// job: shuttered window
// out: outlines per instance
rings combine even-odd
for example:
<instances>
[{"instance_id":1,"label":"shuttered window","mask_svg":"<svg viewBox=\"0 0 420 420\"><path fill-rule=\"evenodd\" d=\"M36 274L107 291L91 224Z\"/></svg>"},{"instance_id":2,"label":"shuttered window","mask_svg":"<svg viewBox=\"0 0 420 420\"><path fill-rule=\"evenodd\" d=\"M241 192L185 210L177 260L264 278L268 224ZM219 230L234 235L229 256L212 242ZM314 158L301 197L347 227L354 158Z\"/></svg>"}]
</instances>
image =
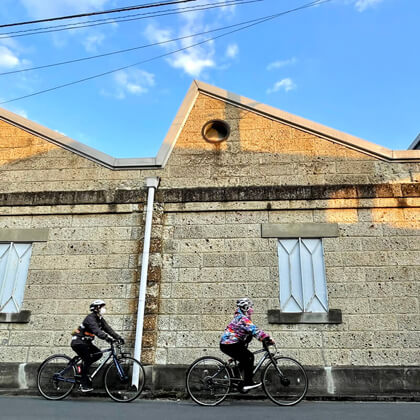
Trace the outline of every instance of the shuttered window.
<instances>
[{"instance_id":1,"label":"shuttered window","mask_svg":"<svg viewBox=\"0 0 420 420\"><path fill-rule=\"evenodd\" d=\"M328 312L328 301L326 283L324 259L322 240L317 238L313 239L297 238L299 239L282 239L278 240L279 273L280 297L280 306L282 312Z\"/></svg>"},{"instance_id":2,"label":"shuttered window","mask_svg":"<svg viewBox=\"0 0 420 420\"><path fill-rule=\"evenodd\" d=\"M32 243L17 243L12 242L8 243L0 243L0 312L9 313L15 313L20 312L23 302L24 292L29 266L32 249Z\"/></svg>"}]
</instances>

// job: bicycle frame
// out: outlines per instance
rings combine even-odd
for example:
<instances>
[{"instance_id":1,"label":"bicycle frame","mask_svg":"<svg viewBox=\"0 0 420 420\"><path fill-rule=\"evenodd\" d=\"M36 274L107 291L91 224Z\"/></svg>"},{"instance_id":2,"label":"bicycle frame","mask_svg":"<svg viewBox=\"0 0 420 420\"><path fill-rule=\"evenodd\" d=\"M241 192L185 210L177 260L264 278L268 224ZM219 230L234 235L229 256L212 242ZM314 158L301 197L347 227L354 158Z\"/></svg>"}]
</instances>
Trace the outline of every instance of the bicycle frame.
<instances>
[{"instance_id":1,"label":"bicycle frame","mask_svg":"<svg viewBox=\"0 0 420 420\"><path fill-rule=\"evenodd\" d=\"M264 355L258 362L254 368L253 372L253 376L256 374L266 361L268 359L274 363L273 361L273 357L277 352L277 348L275 353L271 353L268 348L269 347L262 347L264 348L254 351L253 354L256 355L261 353L265 353ZM241 381L244 379L233 377L232 375L231 380L236 381ZM278 372L282 377L284 376L276 364L274 364ZM213 376L215 376L219 373L217 373Z\"/></svg>"},{"instance_id":2,"label":"bicycle frame","mask_svg":"<svg viewBox=\"0 0 420 420\"><path fill-rule=\"evenodd\" d=\"M89 375L92 380L97 374L108 362L112 358L114 363L121 378L124 378L124 373L118 360L115 350L113 346L109 347L111 348L101 350L100 352L93 353L93 355L104 354L109 352L110 353L106 359L104 359L91 375ZM54 379L65 382L72 383L76 383L76 379L72 378L65 378L58 376ZM62 374L76 362L72 359L72 361L67 365L65 369L61 371L58 375Z\"/></svg>"},{"instance_id":3,"label":"bicycle frame","mask_svg":"<svg viewBox=\"0 0 420 420\"><path fill-rule=\"evenodd\" d=\"M263 357L259 360L253 371L253 375L255 375L264 363L268 358L271 360L272 360L272 355L268 349L264 348L253 352L254 355L261 353L265 353Z\"/></svg>"}]
</instances>

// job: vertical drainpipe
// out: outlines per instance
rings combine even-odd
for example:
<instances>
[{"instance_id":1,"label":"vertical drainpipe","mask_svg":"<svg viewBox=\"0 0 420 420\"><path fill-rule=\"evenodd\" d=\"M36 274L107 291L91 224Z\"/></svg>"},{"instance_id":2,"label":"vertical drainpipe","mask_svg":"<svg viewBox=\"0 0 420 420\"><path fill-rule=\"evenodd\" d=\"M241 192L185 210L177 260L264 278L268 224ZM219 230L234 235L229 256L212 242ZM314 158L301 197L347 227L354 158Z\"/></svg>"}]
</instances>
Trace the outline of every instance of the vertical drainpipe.
<instances>
[{"instance_id":1,"label":"vertical drainpipe","mask_svg":"<svg viewBox=\"0 0 420 420\"><path fill-rule=\"evenodd\" d=\"M146 180L146 186L148 189L146 215L144 237L142 260L141 268L140 284L136 330L134 357L135 359L141 361L142 341L146 293L147 280L149 260L150 241L151 235L152 222L154 199L154 195L160 181L159 177L148 177ZM139 369L135 364L133 372L132 384L138 387L139 373Z\"/></svg>"}]
</instances>

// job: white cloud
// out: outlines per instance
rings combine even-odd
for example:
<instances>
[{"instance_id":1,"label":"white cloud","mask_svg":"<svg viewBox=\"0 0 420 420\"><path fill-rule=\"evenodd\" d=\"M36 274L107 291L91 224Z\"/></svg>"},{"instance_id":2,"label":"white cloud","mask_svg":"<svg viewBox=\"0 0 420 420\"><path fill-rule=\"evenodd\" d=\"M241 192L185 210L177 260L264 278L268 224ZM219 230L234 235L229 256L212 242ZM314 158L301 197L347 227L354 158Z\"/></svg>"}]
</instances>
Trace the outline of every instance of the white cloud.
<instances>
[{"instance_id":1,"label":"white cloud","mask_svg":"<svg viewBox=\"0 0 420 420\"><path fill-rule=\"evenodd\" d=\"M271 70L281 68L290 65L294 65L297 61L298 60L294 57L291 58L286 60L278 60L271 63L267 66L267 70Z\"/></svg>"},{"instance_id":2,"label":"white cloud","mask_svg":"<svg viewBox=\"0 0 420 420\"><path fill-rule=\"evenodd\" d=\"M267 89L267 94L270 94L278 91L282 89L286 92L287 92L296 88L297 87L293 80L289 78L285 78L281 80L277 82L276 82L272 88Z\"/></svg>"},{"instance_id":3,"label":"white cloud","mask_svg":"<svg viewBox=\"0 0 420 420\"><path fill-rule=\"evenodd\" d=\"M39 19L69 15L102 10L113 7L114 0L19 0L25 9L28 16L33 19ZM89 52L95 52L98 45L102 42L99 35L95 35L90 29L80 28L80 29L53 33L51 34L53 45L57 48L64 48L76 38L85 48ZM87 18L81 18L77 19L73 19L62 22L75 24L84 22ZM108 25L109 28L115 25ZM87 33L92 34L87 37Z\"/></svg>"},{"instance_id":4,"label":"white cloud","mask_svg":"<svg viewBox=\"0 0 420 420\"><path fill-rule=\"evenodd\" d=\"M86 51L95 53L96 51L97 53L97 47L101 45L105 38L105 35L101 33L96 33L98 34L93 34L89 35L84 39L83 44L86 50Z\"/></svg>"},{"instance_id":5,"label":"white cloud","mask_svg":"<svg viewBox=\"0 0 420 420\"><path fill-rule=\"evenodd\" d=\"M239 48L237 44L229 44L226 50L226 57L230 58L234 58L238 55L239 51Z\"/></svg>"},{"instance_id":6,"label":"white cloud","mask_svg":"<svg viewBox=\"0 0 420 420\"><path fill-rule=\"evenodd\" d=\"M28 119L28 115L26 111L26 110L19 108L21 109L12 109L12 113L13 112L27 119Z\"/></svg>"},{"instance_id":7,"label":"white cloud","mask_svg":"<svg viewBox=\"0 0 420 420\"><path fill-rule=\"evenodd\" d=\"M68 136L64 133L56 129L53 130L62 136L65 137L66 137Z\"/></svg>"},{"instance_id":8,"label":"white cloud","mask_svg":"<svg viewBox=\"0 0 420 420\"><path fill-rule=\"evenodd\" d=\"M119 71L113 76L117 86L116 92L114 96L119 99L124 99L127 94L140 95L148 92L149 88L155 86L155 75L151 73L141 70L131 70L127 71Z\"/></svg>"},{"instance_id":9,"label":"white cloud","mask_svg":"<svg viewBox=\"0 0 420 420\"><path fill-rule=\"evenodd\" d=\"M236 5L225 5L220 8L221 12L222 13L226 13L235 14L236 9ZM223 1L223 3L227 3L227 1Z\"/></svg>"},{"instance_id":10,"label":"white cloud","mask_svg":"<svg viewBox=\"0 0 420 420\"><path fill-rule=\"evenodd\" d=\"M152 42L164 42L168 41L173 38L172 31L168 29L161 29L156 26L152 24L148 24L146 28L145 33L146 37Z\"/></svg>"},{"instance_id":11,"label":"white cloud","mask_svg":"<svg viewBox=\"0 0 420 420\"><path fill-rule=\"evenodd\" d=\"M213 40L200 45L191 46L209 38L209 35L194 37L186 38L176 42L166 44L161 46L167 51L171 51L184 48L186 49L168 57L166 60L173 68L180 69L185 73L193 77L198 78L207 69L215 67L216 63L214 59L215 53L215 44ZM164 28L160 28L154 25L150 25L146 28L145 35L150 42L161 42L173 38L179 38L210 30L211 28L208 24L204 22L204 13L199 11L194 12L182 14L180 18L181 20L177 33L170 29ZM207 23L209 19L205 19Z\"/></svg>"},{"instance_id":12,"label":"white cloud","mask_svg":"<svg viewBox=\"0 0 420 420\"><path fill-rule=\"evenodd\" d=\"M168 43L160 46L167 52L169 52L182 49L182 50L167 57L166 61L172 67L180 70L184 73L195 78L201 77L207 70L215 68L219 69L223 67L225 61L234 59L238 55L239 51L238 45L234 43L228 44L223 42L207 41L212 36L211 34L205 34L200 36L190 37L188 36L208 31L221 25L221 21L228 19L234 15L236 7L226 0L224 2L226 5L213 11L204 11L196 10L192 12L184 13L180 14L176 27L160 27L156 24L148 24L144 33L149 42L155 43L167 41L176 38L189 37L175 42ZM200 6L209 4L208 0L200 0L194 3L194 6ZM177 8L183 8L186 6L180 3ZM217 54L216 49L224 51ZM206 41L199 45L194 45L202 41Z\"/></svg>"},{"instance_id":13,"label":"white cloud","mask_svg":"<svg viewBox=\"0 0 420 420\"><path fill-rule=\"evenodd\" d=\"M16 67L19 66L20 62L21 62L19 58L7 47L3 45L0 45L0 68L11 69Z\"/></svg>"},{"instance_id":14,"label":"white cloud","mask_svg":"<svg viewBox=\"0 0 420 420\"><path fill-rule=\"evenodd\" d=\"M200 54L195 51L191 51L187 53L181 53L177 54L175 58L170 60L171 65L175 68L181 68L185 72L193 77L199 77L204 69L214 67L216 63L210 58L200 58Z\"/></svg>"},{"instance_id":15,"label":"white cloud","mask_svg":"<svg viewBox=\"0 0 420 420\"><path fill-rule=\"evenodd\" d=\"M103 9L106 4L111 2L108 0L59 0L20 0L24 7L26 8L28 15L39 19L52 17L67 14L88 12L89 11Z\"/></svg>"},{"instance_id":16,"label":"white cloud","mask_svg":"<svg viewBox=\"0 0 420 420\"><path fill-rule=\"evenodd\" d=\"M376 5L382 2L384 0L357 0L355 4L355 8L360 12L362 12L367 9Z\"/></svg>"}]
</instances>

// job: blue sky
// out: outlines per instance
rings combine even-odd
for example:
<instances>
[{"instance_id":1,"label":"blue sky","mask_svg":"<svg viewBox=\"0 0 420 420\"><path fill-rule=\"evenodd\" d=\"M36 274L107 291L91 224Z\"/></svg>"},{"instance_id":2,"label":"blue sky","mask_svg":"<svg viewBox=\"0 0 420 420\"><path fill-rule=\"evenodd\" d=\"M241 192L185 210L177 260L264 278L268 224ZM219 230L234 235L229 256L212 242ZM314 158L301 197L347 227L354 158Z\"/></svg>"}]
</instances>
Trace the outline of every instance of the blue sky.
<instances>
[{"instance_id":1,"label":"blue sky","mask_svg":"<svg viewBox=\"0 0 420 420\"><path fill-rule=\"evenodd\" d=\"M182 52L79 84L0 106L10 110L115 157L148 157L155 156L193 79L197 79L392 149L407 149L420 131L420 45L418 31L420 0L332 0L327 3L290 14ZM111 24L74 30L11 38L1 34L26 27L0 29L0 69L0 73L99 54L198 33L277 13L303 5L310 0L266 0L234 6L226 5L213 9ZM151 58L211 37L211 34L117 55L35 71L0 76L0 102L8 100ZM1 0L0 24L148 3L148 0ZM219 3L223 0L200 0L177 7ZM164 10L177 8L166 6ZM61 22L39 25L47 26Z\"/></svg>"}]
</instances>

